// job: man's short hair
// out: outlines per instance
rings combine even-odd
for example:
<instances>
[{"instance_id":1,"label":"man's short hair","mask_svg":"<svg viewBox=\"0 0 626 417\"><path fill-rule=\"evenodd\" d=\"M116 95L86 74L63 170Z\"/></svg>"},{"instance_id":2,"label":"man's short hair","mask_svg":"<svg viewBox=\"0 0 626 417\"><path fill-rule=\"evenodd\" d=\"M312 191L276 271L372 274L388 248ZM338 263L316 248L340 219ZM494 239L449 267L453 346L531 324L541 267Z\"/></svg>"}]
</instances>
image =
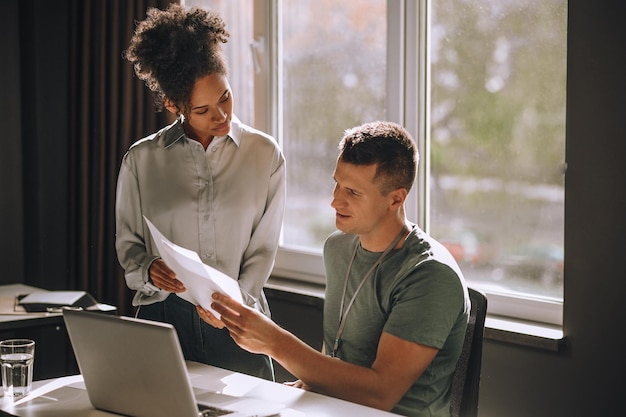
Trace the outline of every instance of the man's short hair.
<instances>
[{"instance_id":1,"label":"man's short hair","mask_svg":"<svg viewBox=\"0 0 626 417\"><path fill-rule=\"evenodd\" d=\"M381 193L385 195L394 190L404 188L409 192L415 179L419 156L415 142L407 130L395 123L384 121L378 121L368 123L346 130L344 135L339 144L340 153L339 157L340 161L358 165L377 165L374 181L379 183Z\"/></svg>"}]
</instances>

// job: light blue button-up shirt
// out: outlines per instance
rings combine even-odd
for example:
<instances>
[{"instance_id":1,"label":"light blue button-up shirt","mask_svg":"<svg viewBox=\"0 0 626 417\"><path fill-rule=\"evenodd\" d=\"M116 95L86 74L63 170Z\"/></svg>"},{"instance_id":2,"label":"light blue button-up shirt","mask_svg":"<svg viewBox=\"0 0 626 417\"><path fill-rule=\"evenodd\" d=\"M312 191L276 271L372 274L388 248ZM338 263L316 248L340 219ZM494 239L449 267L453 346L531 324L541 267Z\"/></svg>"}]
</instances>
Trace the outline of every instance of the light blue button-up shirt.
<instances>
[{"instance_id":1,"label":"light blue button-up shirt","mask_svg":"<svg viewBox=\"0 0 626 417\"><path fill-rule=\"evenodd\" d=\"M118 178L116 201L116 248L119 261L124 270L128 287L136 292L132 305L148 304L164 300L170 294L153 287L148 280L148 269L159 254L143 219L144 215L172 242L198 253L203 262L238 280L245 303L268 314L262 290L270 274L277 249L285 206L285 160L280 148L272 137L243 124L233 115L230 134L214 138L205 151L202 144L185 136L181 118L160 131L133 144L123 158Z\"/></svg>"}]
</instances>

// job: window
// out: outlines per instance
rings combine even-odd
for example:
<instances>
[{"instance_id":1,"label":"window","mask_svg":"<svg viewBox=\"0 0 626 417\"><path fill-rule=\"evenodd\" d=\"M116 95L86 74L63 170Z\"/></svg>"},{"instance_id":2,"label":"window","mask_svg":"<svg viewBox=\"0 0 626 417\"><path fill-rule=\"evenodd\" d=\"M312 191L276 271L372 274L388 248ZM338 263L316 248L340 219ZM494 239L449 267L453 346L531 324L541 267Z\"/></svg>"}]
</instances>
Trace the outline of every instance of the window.
<instances>
[{"instance_id":1,"label":"window","mask_svg":"<svg viewBox=\"0 0 626 417\"><path fill-rule=\"evenodd\" d=\"M405 125L418 141L421 155L418 183L410 195L407 216L443 242L458 260L469 283L488 292L491 313L555 324L561 324L563 277L563 191L565 143L566 0L457 0L407 1L361 0L340 3L333 0L185 0L187 6L197 5L216 10L223 16L232 37L226 47L237 115L245 122L274 135L281 144L288 162L288 200L281 247L276 262L276 275L323 284L322 242L334 229L334 213L330 206L332 191L332 172L337 154L337 144L346 128L381 118Z\"/></svg>"},{"instance_id":2,"label":"window","mask_svg":"<svg viewBox=\"0 0 626 417\"><path fill-rule=\"evenodd\" d=\"M507 294L541 302L543 308L556 307L551 321L560 320L560 308L563 297L563 277L565 116L566 34L566 0L483 1L435 0L432 4L430 55L431 80L430 137L430 232L449 247L458 260L468 281L495 295ZM541 311L537 305L529 313Z\"/></svg>"}]
</instances>

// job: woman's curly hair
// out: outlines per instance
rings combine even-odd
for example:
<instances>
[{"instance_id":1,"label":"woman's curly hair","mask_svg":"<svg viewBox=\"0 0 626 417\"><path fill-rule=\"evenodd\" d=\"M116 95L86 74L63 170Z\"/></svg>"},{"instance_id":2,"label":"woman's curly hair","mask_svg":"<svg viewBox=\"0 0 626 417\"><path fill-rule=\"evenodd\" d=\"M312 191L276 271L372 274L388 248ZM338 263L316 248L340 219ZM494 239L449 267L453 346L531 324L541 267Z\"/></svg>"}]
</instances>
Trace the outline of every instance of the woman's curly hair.
<instances>
[{"instance_id":1,"label":"woman's curly hair","mask_svg":"<svg viewBox=\"0 0 626 417\"><path fill-rule=\"evenodd\" d=\"M175 104L179 112L185 114L189 109L191 93L197 80L205 76L215 73L227 75L228 71L227 65L221 50L221 43L226 43L230 35L225 29L225 23L217 13L194 7L188 10L177 4L172 4L165 11L149 7L146 19L138 23L129 47L123 55L133 65L136 75L155 93L157 108L162 110L165 97Z\"/></svg>"}]
</instances>

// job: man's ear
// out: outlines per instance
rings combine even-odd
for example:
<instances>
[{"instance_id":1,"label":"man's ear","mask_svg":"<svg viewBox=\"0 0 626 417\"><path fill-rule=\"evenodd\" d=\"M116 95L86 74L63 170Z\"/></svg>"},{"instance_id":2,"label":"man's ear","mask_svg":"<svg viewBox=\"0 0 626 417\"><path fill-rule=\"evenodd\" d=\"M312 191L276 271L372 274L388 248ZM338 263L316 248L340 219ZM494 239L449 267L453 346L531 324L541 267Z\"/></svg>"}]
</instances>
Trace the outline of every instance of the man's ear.
<instances>
[{"instance_id":1,"label":"man's ear","mask_svg":"<svg viewBox=\"0 0 626 417\"><path fill-rule=\"evenodd\" d=\"M402 207L405 202L408 195L408 191L404 188L400 188L396 189L391 192L392 203L392 207L394 207L398 208Z\"/></svg>"},{"instance_id":2,"label":"man's ear","mask_svg":"<svg viewBox=\"0 0 626 417\"><path fill-rule=\"evenodd\" d=\"M170 112L175 115L179 115L179 111L177 107L172 101L167 98L164 98L164 107Z\"/></svg>"}]
</instances>

